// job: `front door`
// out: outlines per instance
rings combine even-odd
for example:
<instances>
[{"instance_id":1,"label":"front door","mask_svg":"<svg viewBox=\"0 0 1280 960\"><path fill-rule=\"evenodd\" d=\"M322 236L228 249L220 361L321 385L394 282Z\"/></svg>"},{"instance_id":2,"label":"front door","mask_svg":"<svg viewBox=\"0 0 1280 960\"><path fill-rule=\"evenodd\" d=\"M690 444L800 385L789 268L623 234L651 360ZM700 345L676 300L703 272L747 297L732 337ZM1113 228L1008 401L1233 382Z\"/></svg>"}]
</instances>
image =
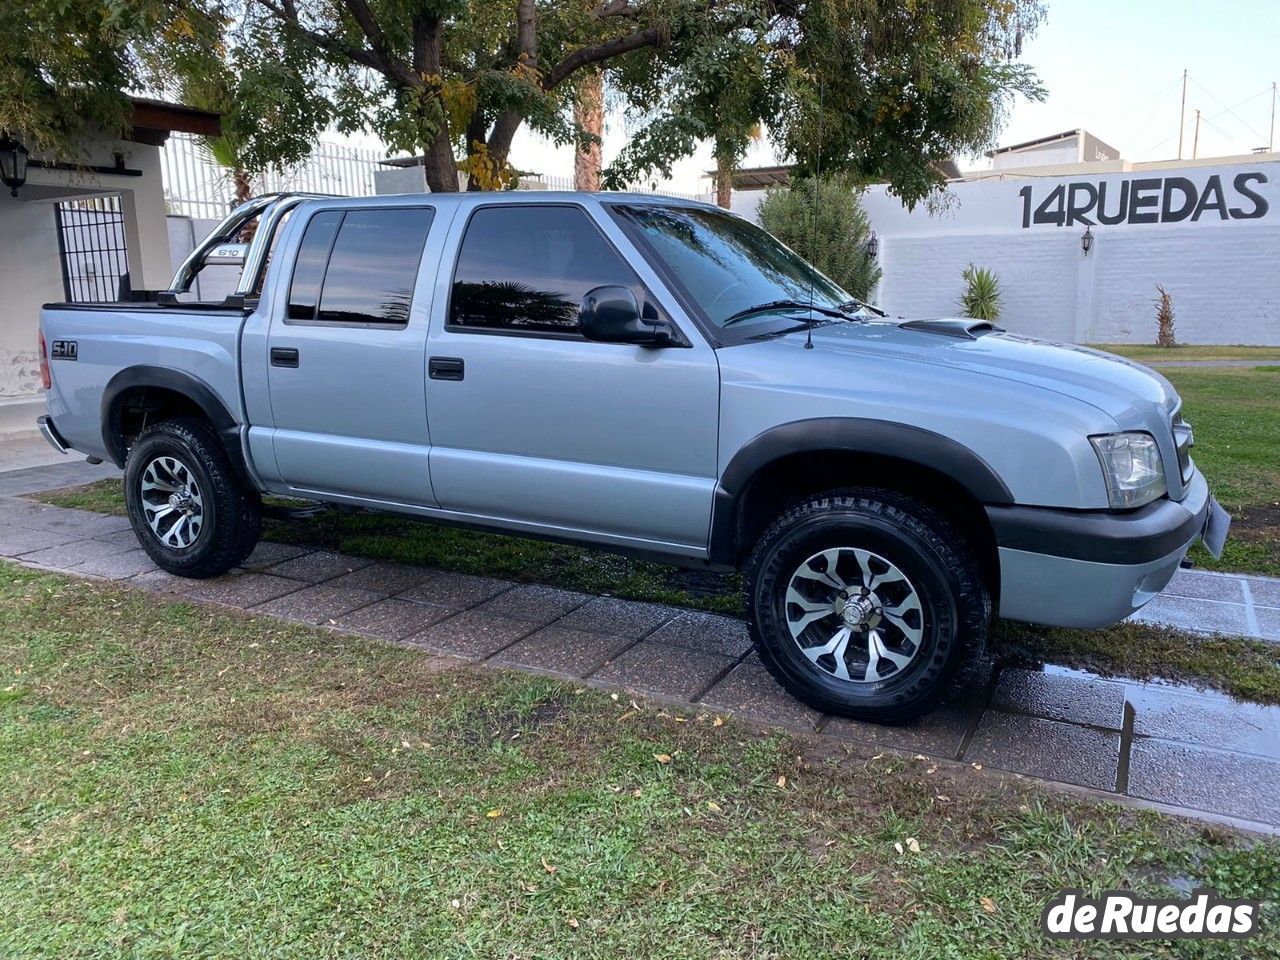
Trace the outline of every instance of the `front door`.
<instances>
[{"instance_id":1,"label":"front door","mask_svg":"<svg viewBox=\"0 0 1280 960\"><path fill-rule=\"evenodd\" d=\"M316 211L305 226L286 300L273 316L268 339L268 379L274 428L272 442L281 479L299 495L323 494L395 504L434 505L429 476L425 383L426 306L414 304L415 287L434 213L430 207L348 207ZM435 269L420 287L429 293Z\"/></svg>"},{"instance_id":2,"label":"front door","mask_svg":"<svg viewBox=\"0 0 1280 960\"><path fill-rule=\"evenodd\" d=\"M647 313L670 316L617 250L627 242L608 222L597 223L581 204L499 203L476 205L469 217L458 215L449 246L459 249L446 303L436 304L429 347L428 401L432 434L431 475L440 506L474 516L497 518L538 531L592 538L636 547L681 545L695 552L705 550L717 470L718 368L714 352L694 330L684 330L690 345L657 349L586 341L579 332L577 314L584 293L599 285L622 285L631 288Z\"/></svg>"}]
</instances>

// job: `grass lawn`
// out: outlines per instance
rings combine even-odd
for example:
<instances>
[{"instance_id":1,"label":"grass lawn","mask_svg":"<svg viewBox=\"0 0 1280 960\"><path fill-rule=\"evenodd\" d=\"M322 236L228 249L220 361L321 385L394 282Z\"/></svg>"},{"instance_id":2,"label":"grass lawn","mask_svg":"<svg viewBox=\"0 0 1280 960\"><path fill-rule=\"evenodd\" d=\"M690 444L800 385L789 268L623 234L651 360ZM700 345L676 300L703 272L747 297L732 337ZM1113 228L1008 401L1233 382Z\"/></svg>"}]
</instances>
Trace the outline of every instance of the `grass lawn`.
<instances>
[{"instance_id":1,"label":"grass lawn","mask_svg":"<svg viewBox=\"0 0 1280 960\"><path fill-rule=\"evenodd\" d=\"M1215 560L1200 546L1191 555L1205 569L1260 573L1280 577L1280 365L1251 368L1164 368L1161 372L1173 383L1184 400L1184 416L1194 427L1196 438L1193 458L1207 477L1216 496L1234 518L1223 558Z\"/></svg>"},{"instance_id":2,"label":"grass lawn","mask_svg":"<svg viewBox=\"0 0 1280 960\"><path fill-rule=\"evenodd\" d=\"M1180 345L1169 349L1147 344L1090 344L1090 346L1142 362L1159 361L1240 360L1256 360L1262 363L1280 362L1280 347L1267 347L1236 345Z\"/></svg>"},{"instance_id":3,"label":"grass lawn","mask_svg":"<svg viewBox=\"0 0 1280 960\"><path fill-rule=\"evenodd\" d=\"M886 755L858 757L819 741L761 732L707 715L677 715L551 680L457 667L407 649L247 618L0 565L0 670L0 956L7 958L625 957L678 958L1262 957L1280 955L1280 844L1042 791L1000 775ZM1041 907L1063 886L1181 896L1196 885L1265 901L1261 938L1243 943L1053 944L1037 933Z\"/></svg>"}]
</instances>

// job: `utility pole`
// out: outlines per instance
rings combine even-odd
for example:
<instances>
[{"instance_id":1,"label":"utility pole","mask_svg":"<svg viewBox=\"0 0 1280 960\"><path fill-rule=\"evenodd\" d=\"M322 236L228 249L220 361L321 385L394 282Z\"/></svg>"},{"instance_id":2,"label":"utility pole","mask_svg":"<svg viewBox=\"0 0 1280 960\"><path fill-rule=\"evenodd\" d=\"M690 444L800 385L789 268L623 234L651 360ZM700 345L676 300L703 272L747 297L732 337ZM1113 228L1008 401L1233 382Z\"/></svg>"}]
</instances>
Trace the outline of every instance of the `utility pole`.
<instances>
[{"instance_id":1,"label":"utility pole","mask_svg":"<svg viewBox=\"0 0 1280 960\"><path fill-rule=\"evenodd\" d=\"M1196 159L1198 154L1198 138L1200 127L1200 123L1201 113L1200 109L1196 109L1195 127L1193 143L1193 159Z\"/></svg>"},{"instance_id":2,"label":"utility pole","mask_svg":"<svg viewBox=\"0 0 1280 960\"><path fill-rule=\"evenodd\" d=\"M1178 159L1182 159L1183 153L1183 135L1185 123L1185 109L1188 74L1188 70L1184 68L1182 84L1182 92L1180 110Z\"/></svg>"},{"instance_id":3,"label":"utility pole","mask_svg":"<svg viewBox=\"0 0 1280 960\"><path fill-rule=\"evenodd\" d=\"M1268 149L1269 152L1274 151L1274 142L1275 120L1276 108L1277 84L1273 81L1272 87L1273 99L1272 97L1270 128L1269 134Z\"/></svg>"}]
</instances>

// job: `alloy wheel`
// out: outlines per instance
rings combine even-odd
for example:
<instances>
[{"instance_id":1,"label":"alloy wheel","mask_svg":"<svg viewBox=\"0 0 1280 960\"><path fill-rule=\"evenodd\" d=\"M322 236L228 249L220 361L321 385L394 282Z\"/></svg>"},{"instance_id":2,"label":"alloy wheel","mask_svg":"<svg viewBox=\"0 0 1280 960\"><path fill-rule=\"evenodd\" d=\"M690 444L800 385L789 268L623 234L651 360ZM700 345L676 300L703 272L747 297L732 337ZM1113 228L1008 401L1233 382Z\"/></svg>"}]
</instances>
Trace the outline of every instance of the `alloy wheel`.
<instances>
[{"instance_id":1,"label":"alloy wheel","mask_svg":"<svg viewBox=\"0 0 1280 960\"><path fill-rule=\"evenodd\" d=\"M792 638L806 658L819 669L839 680L857 684L877 682L900 676L921 650L925 622L920 598L913 584L896 565L873 551L852 547L835 547L818 552L801 563L788 582L785 598L785 617Z\"/></svg>"},{"instance_id":2,"label":"alloy wheel","mask_svg":"<svg viewBox=\"0 0 1280 960\"><path fill-rule=\"evenodd\" d=\"M200 535L204 519L203 493L194 472L182 461L172 456L160 456L152 460L143 471L140 481L140 500L145 517L153 534L160 543L171 549L184 550L190 548Z\"/></svg>"}]
</instances>

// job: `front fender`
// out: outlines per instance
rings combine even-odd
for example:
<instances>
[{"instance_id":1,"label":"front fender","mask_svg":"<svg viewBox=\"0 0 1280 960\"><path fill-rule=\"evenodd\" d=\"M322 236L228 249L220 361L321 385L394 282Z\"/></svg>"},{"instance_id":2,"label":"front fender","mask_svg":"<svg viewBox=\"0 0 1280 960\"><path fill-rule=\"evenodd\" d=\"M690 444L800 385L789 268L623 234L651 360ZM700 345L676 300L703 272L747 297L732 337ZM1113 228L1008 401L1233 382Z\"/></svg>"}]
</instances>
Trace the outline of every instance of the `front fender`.
<instances>
[{"instance_id":1,"label":"front fender","mask_svg":"<svg viewBox=\"0 0 1280 960\"><path fill-rule=\"evenodd\" d=\"M951 438L911 425L862 418L826 417L791 422L770 428L743 445L732 458L718 481L714 499L709 548L712 563L733 565L738 551L737 518L739 503L751 480L769 465L791 455L803 453L859 453L891 458L948 476L981 505L1012 505L1014 496L993 469L979 456Z\"/></svg>"}]
</instances>

